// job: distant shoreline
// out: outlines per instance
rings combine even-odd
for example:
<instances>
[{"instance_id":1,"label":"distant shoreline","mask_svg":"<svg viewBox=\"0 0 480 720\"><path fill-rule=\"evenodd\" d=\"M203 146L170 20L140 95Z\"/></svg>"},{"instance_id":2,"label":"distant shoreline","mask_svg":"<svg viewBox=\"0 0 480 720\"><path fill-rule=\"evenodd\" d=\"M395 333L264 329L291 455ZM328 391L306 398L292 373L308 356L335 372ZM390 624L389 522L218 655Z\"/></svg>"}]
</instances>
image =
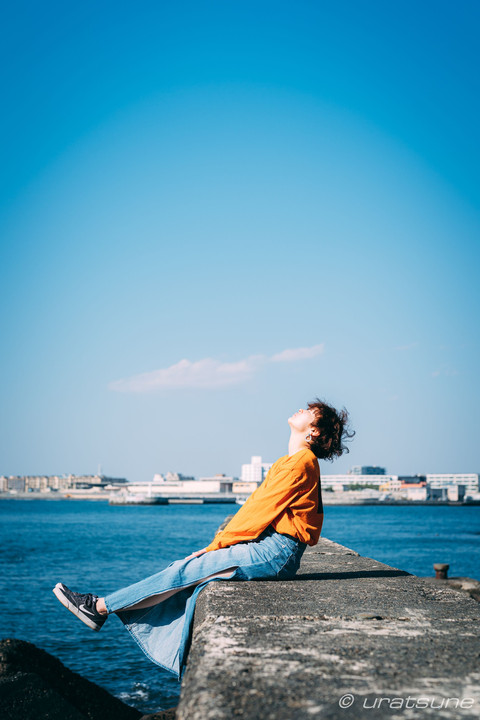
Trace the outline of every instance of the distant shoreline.
<instances>
[{"instance_id":1,"label":"distant shoreline","mask_svg":"<svg viewBox=\"0 0 480 720\"><path fill-rule=\"evenodd\" d=\"M323 493L323 502L324 506L337 506L341 507L352 506L450 506L458 507L480 506L480 500L463 501L459 502L444 500L378 500L370 498L363 499L335 498L333 503L330 498ZM109 495L97 494L91 496L73 497L66 497L65 495L57 493L20 493L16 494L6 493L0 493L0 500L23 500L27 501L38 500L54 501L57 502L62 501L75 502L81 500L100 502L109 502ZM143 506L143 503L131 503L123 505L113 505L112 507L122 507ZM163 507L170 505L166 503L161 505ZM182 504L177 499L175 504ZM183 504L191 504L187 502Z\"/></svg>"},{"instance_id":2,"label":"distant shoreline","mask_svg":"<svg viewBox=\"0 0 480 720\"><path fill-rule=\"evenodd\" d=\"M323 501L323 506L346 506L350 505L391 506L454 506L458 507L473 506L480 506L480 500L464 501L459 502L444 500L423 500L419 501L399 500L387 500L389 501L370 499L364 500L346 500L343 502L338 501L332 502L327 502Z\"/></svg>"}]
</instances>

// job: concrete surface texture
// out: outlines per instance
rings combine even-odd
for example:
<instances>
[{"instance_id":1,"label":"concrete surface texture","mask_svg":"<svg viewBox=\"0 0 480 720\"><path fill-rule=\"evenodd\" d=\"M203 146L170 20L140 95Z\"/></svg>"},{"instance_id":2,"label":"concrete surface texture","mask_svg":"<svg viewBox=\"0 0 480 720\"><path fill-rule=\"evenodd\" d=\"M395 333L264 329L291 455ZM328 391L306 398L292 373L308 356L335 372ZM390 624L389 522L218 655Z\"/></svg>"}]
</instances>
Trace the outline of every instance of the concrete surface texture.
<instances>
[{"instance_id":1,"label":"concrete surface texture","mask_svg":"<svg viewBox=\"0 0 480 720\"><path fill-rule=\"evenodd\" d=\"M480 717L479 604L465 593L432 583L353 552L324 538L314 547L307 548L295 580L221 581L211 583L200 593L196 607L192 643L176 716L180 720L217 720L237 718L252 720L297 720L316 718L476 718Z\"/></svg>"}]
</instances>

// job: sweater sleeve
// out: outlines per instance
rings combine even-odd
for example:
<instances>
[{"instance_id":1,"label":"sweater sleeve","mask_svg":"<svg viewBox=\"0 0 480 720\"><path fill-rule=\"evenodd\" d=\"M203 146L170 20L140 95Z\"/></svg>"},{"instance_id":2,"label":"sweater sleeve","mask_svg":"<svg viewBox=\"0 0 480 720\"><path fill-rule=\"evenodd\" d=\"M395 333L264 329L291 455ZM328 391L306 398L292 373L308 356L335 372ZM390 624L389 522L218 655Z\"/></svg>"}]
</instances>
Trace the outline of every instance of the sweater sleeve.
<instances>
[{"instance_id":1,"label":"sweater sleeve","mask_svg":"<svg viewBox=\"0 0 480 720\"><path fill-rule=\"evenodd\" d=\"M256 539L272 521L292 503L308 491L311 485L305 464L299 460L294 466L281 471L273 477L267 478L250 496L223 530L216 534L215 538L205 549L209 551L227 547L240 542Z\"/></svg>"}]
</instances>

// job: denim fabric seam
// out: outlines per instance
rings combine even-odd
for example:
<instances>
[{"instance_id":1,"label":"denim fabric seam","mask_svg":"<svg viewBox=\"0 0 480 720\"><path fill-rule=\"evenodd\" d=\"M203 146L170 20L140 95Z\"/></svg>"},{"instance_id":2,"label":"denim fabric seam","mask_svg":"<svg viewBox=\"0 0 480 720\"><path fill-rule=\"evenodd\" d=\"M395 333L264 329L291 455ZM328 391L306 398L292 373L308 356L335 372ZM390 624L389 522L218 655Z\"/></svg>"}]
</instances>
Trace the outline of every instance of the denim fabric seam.
<instances>
[{"instance_id":1,"label":"denim fabric seam","mask_svg":"<svg viewBox=\"0 0 480 720\"><path fill-rule=\"evenodd\" d=\"M131 628L133 624L140 623L143 619L155 605L153 605L148 607L144 608L145 612L140 616L135 619L133 623L125 623L125 626ZM118 610L114 612L124 612L122 611L124 610L120 609ZM128 607L124 609L128 611Z\"/></svg>"},{"instance_id":2,"label":"denim fabric seam","mask_svg":"<svg viewBox=\"0 0 480 720\"><path fill-rule=\"evenodd\" d=\"M279 576L282 571L288 564L292 558L293 557L295 557L295 560L298 561L298 565L300 566L301 559L304 551L302 551L302 556L301 554L299 561L296 555L296 554L292 552L292 553L286 562L280 569L277 574L277 578ZM296 575L298 568L297 566L297 570L295 572Z\"/></svg>"},{"instance_id":3,"label":"denim fabric seam","mask_svg":"<svg viewBox=\"0 0 480 720\"><path fill-rule=\"evenodd\" d=\"M305 545L307 544L302 541L298 540L299 539L287 538L289 539L294 543L293 547L286 542L287 541L281 540L279 538L279 542L284 548L289 550L293 552L293 551L298 549L301 545ZM275 533L278 535L282 537L287 537L281 533Z\"/></svg>"},{"instance_id":4,"label":"denim fabric seam","mask_svg":"<svg viewBox=\"0 0 480 720\"><path fill-rule=\"evenodd\" d=\"M289 561L290 561L291 557L289 557L284 564L280 569L277 574L279 573L285 568Z\"/></svg>"},{"instance_id":5,"label":"denim fabric seam","mask_svg":"<svg viewBox=\"0 0 480 720\"><path fill-rule=\"evenodd\" d=\"M278 571L277 575L283 570L290 561L291 559L294 555L294 551L292 551L292 552L289 556L284 564Z\"/></svg>"}]
</instances>

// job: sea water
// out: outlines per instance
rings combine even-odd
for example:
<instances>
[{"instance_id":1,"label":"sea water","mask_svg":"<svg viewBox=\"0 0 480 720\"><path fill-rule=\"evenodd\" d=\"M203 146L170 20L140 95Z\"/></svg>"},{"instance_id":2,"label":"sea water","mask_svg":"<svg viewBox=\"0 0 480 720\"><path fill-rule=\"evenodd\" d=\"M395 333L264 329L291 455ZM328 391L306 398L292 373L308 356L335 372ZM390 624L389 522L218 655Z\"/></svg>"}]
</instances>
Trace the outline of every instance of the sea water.
<instances>
[{"instance_id":1,"label":"sea water","mask_svg":"<svg viewBox=\"0 0 480 720\"><path fill-rule=\"evenodd\" d=\"M176 705L181 685L173 675L150 662L126 632L117 616L112 616L99 633L92 632L58 603L51 590L58 581L77 591L92 592L102 596L161 570L171 562L207 545L226 516L236 512L238 505L111 506L101 501L0 500L0 638L13 637L30 641L59 658L67 667L102 686L121 699L146 713ZM430 506L326 506L323 536L347 546L364 555L418 575L433 575L433 562L450 563L449 576L467 576L480 579L480 507Z\"/></svg>"}]
</instances>

